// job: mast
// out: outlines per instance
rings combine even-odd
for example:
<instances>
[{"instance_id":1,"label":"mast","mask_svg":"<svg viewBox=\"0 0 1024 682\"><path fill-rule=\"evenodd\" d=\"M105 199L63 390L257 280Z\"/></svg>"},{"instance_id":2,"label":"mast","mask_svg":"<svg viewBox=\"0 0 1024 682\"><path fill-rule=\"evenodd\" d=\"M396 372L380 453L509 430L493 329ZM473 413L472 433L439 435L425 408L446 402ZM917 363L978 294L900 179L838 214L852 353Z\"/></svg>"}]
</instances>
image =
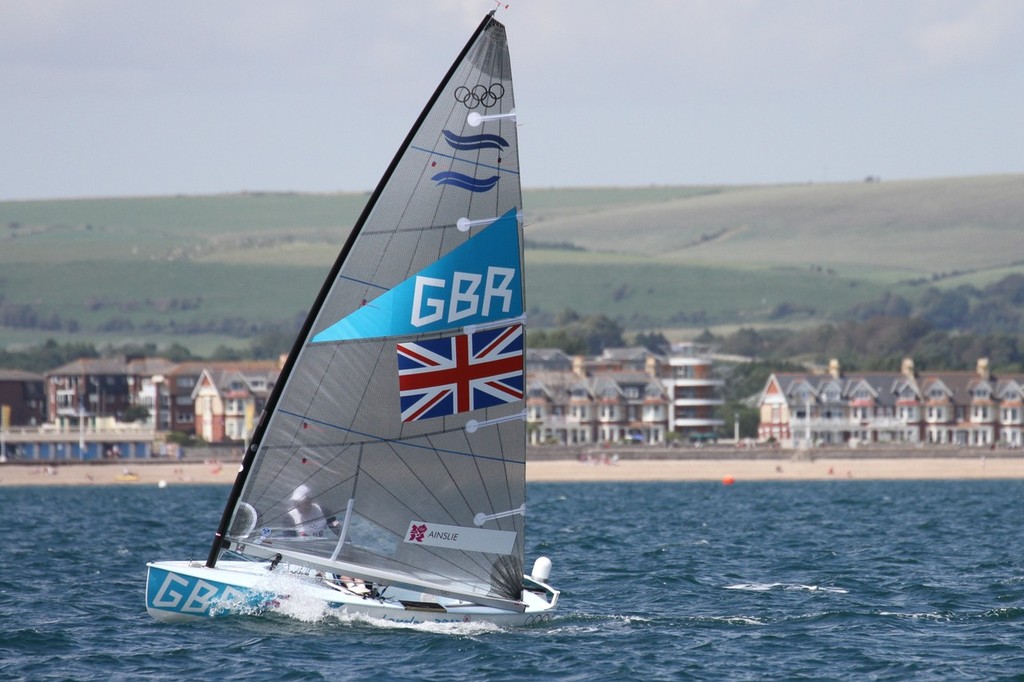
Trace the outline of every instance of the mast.
<instances>
[{"instance_id":1,"label":"mast","mask_svg":"<svg viewBox=\"0 0 1024 682\"><path fill-rule=\"evenodd\" d=\"M430 112L470 50L493 19L496 10L490 10L473 33L426 104L387 168L355 224L325 281L298 334L259 420L254 429L214 537L205 566L214 568L225 543L224 539L270 420L270 416L275 410L323 305L365 223L404 155Z\"/></svg>"}]
</instances>

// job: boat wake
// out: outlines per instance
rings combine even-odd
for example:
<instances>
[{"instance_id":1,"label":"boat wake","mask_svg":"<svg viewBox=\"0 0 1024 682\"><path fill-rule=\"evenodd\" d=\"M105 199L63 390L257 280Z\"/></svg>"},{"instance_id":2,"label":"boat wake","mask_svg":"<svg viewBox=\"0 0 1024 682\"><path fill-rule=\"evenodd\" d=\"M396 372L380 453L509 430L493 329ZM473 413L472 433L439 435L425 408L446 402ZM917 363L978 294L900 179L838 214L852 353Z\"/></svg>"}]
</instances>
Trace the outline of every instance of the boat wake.
<instances>
[{"instance_id":1,"label":"boat wake","mask_svg":"<svg viewBox=\"0 0 1024 682\"><path fill-rule=\"evenodd\" d=\"M794 591L821 592L839 594L847 594L848 590L839 587L781 583L742 583L725 586L725 589L741 591L763 592L774 591Z\"/></svg>"},{"instance_id":2,"label":"boat wake","mask_svg":"<svg viewBox=\"0 0 1024 682\"><path fill-rule=\"evenodd\" d=\"M339 623L358 625L363 625L388 630L406 630L459 637L475 636L488 633L501 632L504 628L496 624L482 621L476 621L456 623L440 623L436 622L412 623L376 618L362 614L350 614L338 613L331 616Z\"/></svg>"}]
</instances>

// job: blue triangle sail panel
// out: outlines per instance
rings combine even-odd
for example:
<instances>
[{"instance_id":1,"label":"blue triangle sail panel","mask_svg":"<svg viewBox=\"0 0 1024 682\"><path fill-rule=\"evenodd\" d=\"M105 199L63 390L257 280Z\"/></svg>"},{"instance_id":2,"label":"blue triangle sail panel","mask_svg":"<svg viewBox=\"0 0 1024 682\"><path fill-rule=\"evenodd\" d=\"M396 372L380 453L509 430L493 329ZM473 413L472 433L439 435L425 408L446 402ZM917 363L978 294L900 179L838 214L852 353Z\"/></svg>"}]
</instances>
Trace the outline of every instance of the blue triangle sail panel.
<instances>
[{"instance_id":1,"label":"blue triangle sail panel","mask_svg":"<svg viewBox=\"0 0 1024 682\"><path fill-rule=\"evenodd\" d=\"M520 317L523 311L520 260L519 232L516 210L512 209L477 235L433 263L314 336L312 342L320 343L389 336L402 336L448 330L464 326L485 324L512 317Z\"/></svg>"}]
</instances>

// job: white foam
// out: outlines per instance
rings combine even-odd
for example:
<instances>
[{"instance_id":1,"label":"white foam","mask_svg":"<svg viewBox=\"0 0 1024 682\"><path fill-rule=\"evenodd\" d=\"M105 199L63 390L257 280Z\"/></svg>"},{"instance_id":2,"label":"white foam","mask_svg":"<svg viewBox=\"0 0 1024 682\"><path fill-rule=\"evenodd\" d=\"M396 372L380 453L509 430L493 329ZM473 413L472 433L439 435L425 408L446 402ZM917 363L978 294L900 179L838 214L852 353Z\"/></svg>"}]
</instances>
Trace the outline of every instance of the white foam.
<instances>
[{"instance_id":1,"label":"white foam","mask_svg":"<svg viewBox=\"0 0 1024 682\"><path fill-rule=\"evenodd\" d=\"M777 582L775 583L741 583L727 586L723 589L744 591L763 592L774 590L793 591L821 592L839 594L847 594L848 590L842 588L831 586L823 586L799 584L790 584Z\"/></svg>"}]
</instances>

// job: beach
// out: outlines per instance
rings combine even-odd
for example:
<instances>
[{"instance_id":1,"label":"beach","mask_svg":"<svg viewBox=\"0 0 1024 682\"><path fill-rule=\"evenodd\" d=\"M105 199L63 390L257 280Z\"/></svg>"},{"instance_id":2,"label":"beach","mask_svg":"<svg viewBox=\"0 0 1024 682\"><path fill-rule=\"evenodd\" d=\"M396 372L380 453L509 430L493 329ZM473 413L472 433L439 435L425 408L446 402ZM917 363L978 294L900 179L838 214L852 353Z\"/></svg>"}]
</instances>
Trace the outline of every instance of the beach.
<instances>
[{"instance_id":1,"label":"beach","mask_svg":"<svg viewBox=\"0 0 1024 682\"><path fill-rule=\"evenodd\" d=\"M730 458L726 459L559 459L526 462L527 482L717 481L727 484L740 484L747 481L996 479L1024 479L1024 457L993 457L980 454L972 457L912 457L848 458L838 457L755 459ZM123 461L111 463L5 463L0 466L0 487L20 486L232 484L239 462L199 462Z\"/></svg>"}]
</instances>

